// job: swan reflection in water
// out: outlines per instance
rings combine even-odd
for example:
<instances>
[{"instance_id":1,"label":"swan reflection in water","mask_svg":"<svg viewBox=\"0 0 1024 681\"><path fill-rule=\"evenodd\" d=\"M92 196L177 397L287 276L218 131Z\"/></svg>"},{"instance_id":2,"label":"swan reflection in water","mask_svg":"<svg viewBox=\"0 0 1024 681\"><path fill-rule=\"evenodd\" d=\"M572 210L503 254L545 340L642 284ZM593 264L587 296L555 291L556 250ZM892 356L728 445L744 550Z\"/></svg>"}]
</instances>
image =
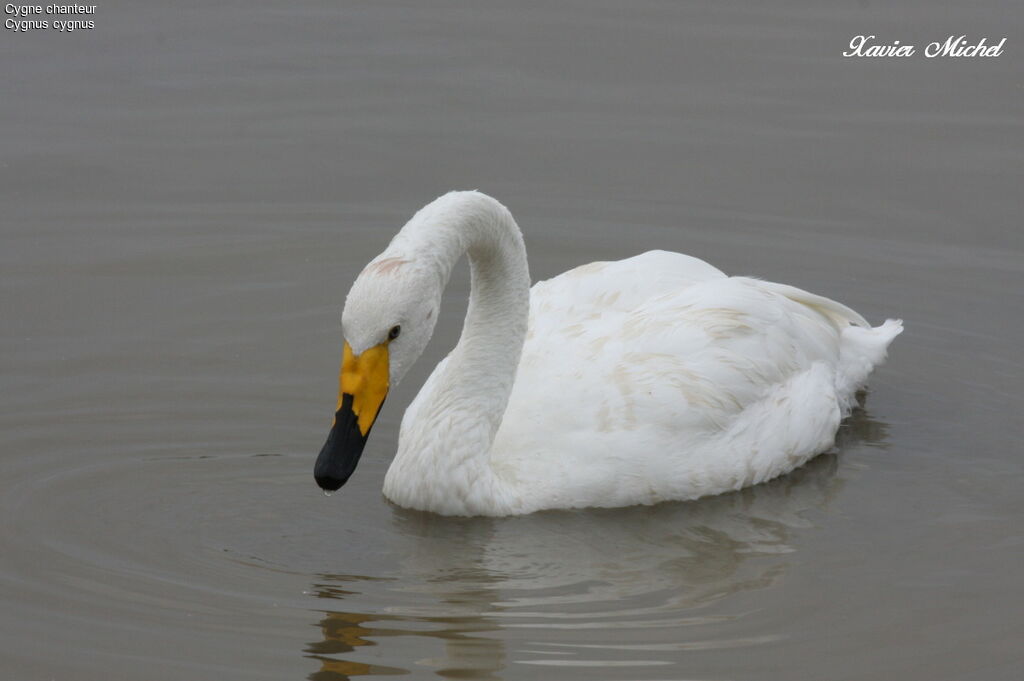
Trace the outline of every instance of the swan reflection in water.
<instances>
[{"instance_id":1,"label":"swan reflection in water","mask_svg":"<svg viewBox=\"0 0 1024 681\"><path fill-rule=\"evenodd\" d=\"M325 601L318 624L323 640L311 643L303 653L321 662L321 669L308 677L315 681L337 681L363 675L395 675L430 669L443 678L498 679L510 665L558 666L558 677L574 673L583 679L645 667L665 668L679 663L686 651L746 647L779 640L773 632L750 631L737 626L744 613L728 609L722 599L770 587L786 573L801 530L813 526L855 471L856 461L840 466L841 455L861 446L885 447L887 427L859 409L842 425L835 448L788 475L757 486L714 497L642 507L545 512L510 518L449 518L394 507L393 530L407 538L410 548L397 574L380 577L323 574L311 590ZM374 612L345 611L345 601L368 602L380 605ZM401 646L386 640L402 636Z\"/></svg>"}]
</instances>

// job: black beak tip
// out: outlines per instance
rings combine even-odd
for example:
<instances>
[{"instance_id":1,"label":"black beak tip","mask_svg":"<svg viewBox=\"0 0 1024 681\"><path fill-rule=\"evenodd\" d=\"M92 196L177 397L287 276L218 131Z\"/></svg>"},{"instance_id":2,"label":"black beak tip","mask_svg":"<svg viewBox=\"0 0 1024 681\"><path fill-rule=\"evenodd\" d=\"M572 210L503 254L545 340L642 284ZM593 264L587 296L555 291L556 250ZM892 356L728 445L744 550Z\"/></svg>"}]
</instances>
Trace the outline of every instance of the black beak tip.
<instances>
[{"instance_id":1,"label":"black beak tip","mask_svg":"<svg viewBox=\"0 0 1024 681\"><path fill-rule=\"evenodd\" d=\"M314 476L317 484L322 490L329 492L333 492L337 490L347 482L347 478L340 478L327 474L322 475L318 474Z\"/></svg>"},{"instance_id":2,"label":"black beak tip","mask_svg":"<svg viewBox=\"0 0 1024 681\"><path fill-rule=\"evenodd\" d=\"M317 458L313 471L315 480L319 487L326 492L333 492L345 485L353 474L363 451L368 433L364 434L359 429L357 418L351 408L353 397L345 393L342 405L335 414L335 422Z\"/></svg>"}]
</instances>

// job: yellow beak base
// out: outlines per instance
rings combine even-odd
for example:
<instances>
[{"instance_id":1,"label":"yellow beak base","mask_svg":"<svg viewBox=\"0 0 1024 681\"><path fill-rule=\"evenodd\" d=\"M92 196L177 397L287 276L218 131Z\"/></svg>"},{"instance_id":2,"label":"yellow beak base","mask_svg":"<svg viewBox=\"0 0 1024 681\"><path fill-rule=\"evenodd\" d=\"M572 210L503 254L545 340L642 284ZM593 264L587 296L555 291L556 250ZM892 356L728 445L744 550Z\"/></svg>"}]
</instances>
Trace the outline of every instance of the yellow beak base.
<instances>
[{"instance_id":1,"label":"yellow beak base","mask_svg":"<svg viewBox=\"0 0 1024 681\"><path fill-rule=\"evenodd\" d=\"M389 358L387 344L381 344L368 349L357 357L352 353L350 345L345 341L339 379L339 391L336 410L342 409L346 394L352 396L352 411L356 417L360 433L367 437L389 390Z\"/></svg>"}]
</instances>

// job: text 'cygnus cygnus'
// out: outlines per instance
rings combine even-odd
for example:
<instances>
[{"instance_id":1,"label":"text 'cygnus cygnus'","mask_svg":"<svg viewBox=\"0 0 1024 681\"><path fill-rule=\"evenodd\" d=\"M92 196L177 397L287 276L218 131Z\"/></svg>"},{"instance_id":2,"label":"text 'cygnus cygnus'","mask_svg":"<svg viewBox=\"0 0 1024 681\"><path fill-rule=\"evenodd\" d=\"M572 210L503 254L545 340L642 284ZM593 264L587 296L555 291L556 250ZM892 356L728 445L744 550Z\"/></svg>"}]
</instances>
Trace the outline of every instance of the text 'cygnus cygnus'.
<instances>
[{"instance_id":1,"label":"text 'cygnus cygnus'","mask_svg":"<svg viewBox=\"0 0 1024 681\"><path fill-rule=\"evenodd\" d=\"M344 344L335 422L314 466L316 480L324 490L336 490L351 477L385 397L423 351L434 329L443 292L454 264L467 253L471 269L471 295L460 341L430 376L402 419L397 453L384 480L384 494L398 505L450 515L511 515L546 509L644 504L701 497L760 483L794 469L832 445L840 421L903 324L893 319L873 329L858 313L836 302L789 286L743 277L730 277L698 258L656 250L621 261L590 263L532 287L521 233L507 208L486 194L470 191L445 194L419 211L352 284L341 319Z\"/></svg>"}]
</instances>

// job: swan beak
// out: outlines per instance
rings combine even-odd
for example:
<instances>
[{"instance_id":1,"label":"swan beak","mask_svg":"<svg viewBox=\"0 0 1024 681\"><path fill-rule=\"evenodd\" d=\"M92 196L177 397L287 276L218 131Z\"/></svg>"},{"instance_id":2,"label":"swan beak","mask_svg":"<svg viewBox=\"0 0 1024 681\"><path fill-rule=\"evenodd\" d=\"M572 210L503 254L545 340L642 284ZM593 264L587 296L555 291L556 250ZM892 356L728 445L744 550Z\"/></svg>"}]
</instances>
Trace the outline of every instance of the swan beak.
<instances>
[{"instance_id":1,"label":"swan beak","mask_svg":"<svg viewBox=\"0 0 1024 681\"><path fill-rule=\"evenodd\" d=\"M389 389L389 361L387 344L383 343L367 350L358 356L354 355L349 344L345 341L339 380L339 392L334 422L326 442L320 452L315 465L314 476L318 485L326 491L335 491L345 484L356 468L369 434Z\"/></svg>"}]
</instances>

